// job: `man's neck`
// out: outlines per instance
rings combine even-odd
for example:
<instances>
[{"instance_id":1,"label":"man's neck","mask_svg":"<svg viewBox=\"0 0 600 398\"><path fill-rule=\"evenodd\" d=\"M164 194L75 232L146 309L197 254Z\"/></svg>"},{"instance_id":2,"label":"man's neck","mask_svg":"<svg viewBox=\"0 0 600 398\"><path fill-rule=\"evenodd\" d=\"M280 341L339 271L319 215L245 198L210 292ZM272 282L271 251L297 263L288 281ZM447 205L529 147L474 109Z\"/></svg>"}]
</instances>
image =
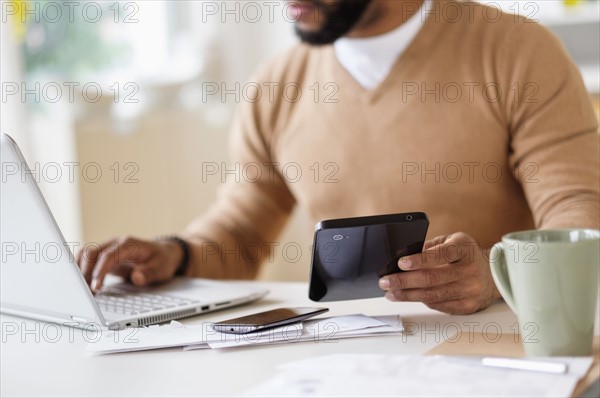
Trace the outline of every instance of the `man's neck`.
<instances>
[{"instance_id":1,"label":"man's neck","mask_svg":"<svg viewBox=\"0 0 600 398\"><path fill-rule=\"evenodd\" d=\"M376 36L392 31L404 23L417 12L423 4L424 0L374 0L368 8L358 24L345 36L349 38L362 38Z\"/></svg>"}]
</instances>

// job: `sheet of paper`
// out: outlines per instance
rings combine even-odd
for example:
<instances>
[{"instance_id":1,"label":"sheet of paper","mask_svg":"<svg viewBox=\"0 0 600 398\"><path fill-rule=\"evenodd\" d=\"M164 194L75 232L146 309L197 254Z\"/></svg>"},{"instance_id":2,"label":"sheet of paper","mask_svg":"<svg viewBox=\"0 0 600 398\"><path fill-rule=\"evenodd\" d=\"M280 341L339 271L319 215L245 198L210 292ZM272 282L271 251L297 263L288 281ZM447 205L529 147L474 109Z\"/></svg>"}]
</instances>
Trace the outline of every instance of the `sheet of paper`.
<instances>
[{"instance_id":1,"label":"sheet of paper","mask_svg":"<svg viewBox=\"0 0 600 398\"><path fill-rule=\"evenodd\" d=\"M537 372L494 368L454 363L446 359L433 356L396 356L361 354L340 354L328 356L315 357L282 365L278 373L271 379L244 394L244 396L303 397L335 396L358 397L368 396L421 397L488 397L508 396L531 397L569 397L579 379L586 374L592 362L591 357L565 358L547 358L547 360L559 360L569 364L569 372L563 375L549 374Z\"/></svg>"},{"instance_id":2,"label":"sheet of paper","mask_svg":"<svg viewBox=\"0 0 600 398\"><path fill-rule=\"evenodd\" d=\"M86 351L90 353L103 354L156 349L182 346L192 344L199 344L203 343L204 337L207 333L207 326L185 326L176 321L172 321L169 325L159 326L152 326L145 328L133 328L115 331L104 331L100 334L98 341L90 342L87 346Z\"/></svg>"},{"instance_id":3,"label":"sheet of paper","mask_svg":"<svg viewBox=\"0 0 600 398\"><path fill-rule=\"evenodd\" d=\"M117 331L109 331L102 334L98 341L89 343L85 351L97 354L109 354L122 352L157 349L182 346L187 350L193 349L224 348L251 345L292 343L311 340L323 341L327 340L334 341L340 338L355 337L363 337L376 334L395 333L401 333L403 329L401 320L398 316L372 317L360 314L316 319L264 331L241 335L220 333L213 330L210 323L186 326L174 320L168 325Z\"/></svg>"}]
</instances>

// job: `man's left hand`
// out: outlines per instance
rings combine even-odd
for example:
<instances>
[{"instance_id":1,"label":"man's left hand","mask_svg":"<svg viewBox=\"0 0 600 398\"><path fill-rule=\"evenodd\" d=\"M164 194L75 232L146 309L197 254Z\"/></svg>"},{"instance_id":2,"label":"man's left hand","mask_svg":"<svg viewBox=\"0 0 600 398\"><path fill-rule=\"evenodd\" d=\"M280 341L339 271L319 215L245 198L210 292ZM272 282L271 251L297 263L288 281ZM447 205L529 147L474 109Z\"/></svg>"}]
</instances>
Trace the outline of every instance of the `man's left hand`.
<instances>
[{"instance_id":1,"label":"man's left hand","mask_svg":"<svg viewBox=\"0 0 600 398\"><path fill-rule=\"evenodd\" d=\"M400 272L382 277L379 282L380 287L386 291L385 297L392 301L400 301L423 302L430 308L451 314L469 314L486 308L501 296L496 288L491 275L488 259L474 239L465 233L459 232L448 236L440 236L425 242L423 252L401 258L398 262L399 268L407 272Z\"/></svg>"}]
</instances>

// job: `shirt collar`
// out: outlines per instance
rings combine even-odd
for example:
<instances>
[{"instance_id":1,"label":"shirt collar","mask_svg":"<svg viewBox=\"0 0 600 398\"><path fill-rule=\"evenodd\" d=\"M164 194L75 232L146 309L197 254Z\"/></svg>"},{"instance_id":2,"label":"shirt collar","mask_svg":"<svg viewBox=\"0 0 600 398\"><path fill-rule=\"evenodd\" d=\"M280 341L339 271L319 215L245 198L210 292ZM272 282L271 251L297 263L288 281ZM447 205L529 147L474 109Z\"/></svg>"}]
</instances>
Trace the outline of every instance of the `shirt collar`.
<instances>
[{"instance_id":1,"label":"shirt collar","mask_svg":"<svg viewBox=\"0 0 600 398\"><path fill-rule=\"evenodd\" d=\"M363 38L350 38L344 37L337 40L334 44L334 48L336 56L344 68L362 85L368 88L372 88L382 81L389 72L394 63L418 33L425 19L422 10L428 9L432 0L425 0L420 10L418 11L405 22L395 29L384 34L373 37Z\"/></svg>"}]
</instances>

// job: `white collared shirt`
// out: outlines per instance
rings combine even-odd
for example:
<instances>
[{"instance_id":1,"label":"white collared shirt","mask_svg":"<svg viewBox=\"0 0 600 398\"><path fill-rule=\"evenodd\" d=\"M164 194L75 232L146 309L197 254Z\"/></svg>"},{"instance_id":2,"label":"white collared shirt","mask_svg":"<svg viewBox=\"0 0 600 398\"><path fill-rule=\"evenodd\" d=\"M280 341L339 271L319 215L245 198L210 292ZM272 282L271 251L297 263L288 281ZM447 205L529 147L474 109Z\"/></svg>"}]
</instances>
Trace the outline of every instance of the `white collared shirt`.
<instances>
[{"instance_id":1,"label":"white collared shirt","mask_svg":"<svg viewBox=\"0 0 600 398\"><path fill-rule=\"evenodd\" d=\"M425 19L423 10L428 9L431 0L425 0L420 10L405 22L392 31L378 36L365 38L350 38L344 37L337 40L334 44L335 55L342 65L363 88L373 89L383 82L391 70L396 61L419 32Z\"/></svg>"}]
</instances>

